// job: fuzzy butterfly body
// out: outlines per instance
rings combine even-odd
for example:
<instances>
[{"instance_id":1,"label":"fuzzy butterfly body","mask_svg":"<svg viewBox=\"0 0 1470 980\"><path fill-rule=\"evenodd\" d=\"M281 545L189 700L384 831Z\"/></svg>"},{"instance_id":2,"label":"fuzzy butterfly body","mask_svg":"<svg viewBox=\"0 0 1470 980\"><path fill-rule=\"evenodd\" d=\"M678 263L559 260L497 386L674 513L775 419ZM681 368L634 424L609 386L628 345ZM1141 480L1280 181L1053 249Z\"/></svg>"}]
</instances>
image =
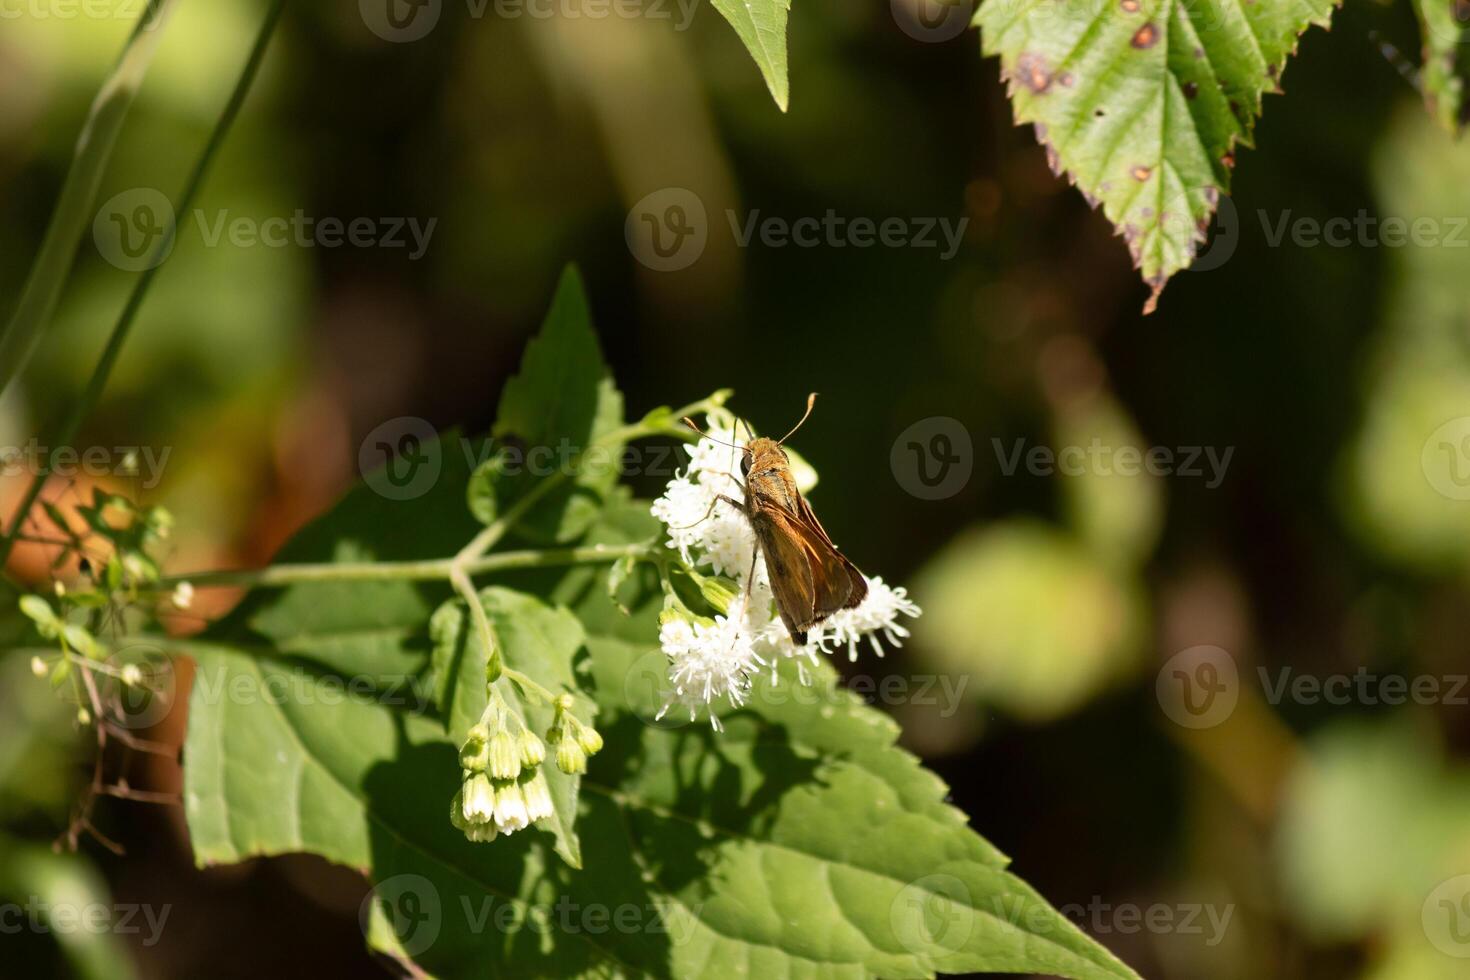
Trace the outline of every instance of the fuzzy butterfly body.
<instances>
[{"instance_id":1,"label":"fuzzy butterfly body","mask_svg":"<svg viewBox=\"0 0 1470 980\"><path fill-rule=\"evenodd\" d=\"M855 608L867 595L867 581L851 561L840 553L800 493L791 471L789 458L777 440L755 437L743 449L741 468L746 485L743 509L757 537L757 561L763 556L780 617L797 646L806 644L807 631L841 609Z\"/></svg>"}]
</instances>

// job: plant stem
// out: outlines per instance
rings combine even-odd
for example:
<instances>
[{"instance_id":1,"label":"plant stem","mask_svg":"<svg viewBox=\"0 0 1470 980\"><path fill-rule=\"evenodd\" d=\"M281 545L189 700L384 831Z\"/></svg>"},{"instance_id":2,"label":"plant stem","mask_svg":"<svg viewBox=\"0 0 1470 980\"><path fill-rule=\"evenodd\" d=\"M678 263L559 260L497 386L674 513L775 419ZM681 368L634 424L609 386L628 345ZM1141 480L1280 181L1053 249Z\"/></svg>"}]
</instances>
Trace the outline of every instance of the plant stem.
<instances>
[{"instance_id":1,"label":"plant stem","mask_svg":"<svg viewBox=\"0 0 1470 980\"><path fill-rule=\"evenodd\" d=\"M161 265L160 260L140 275L112 331L102 354L84 391L74 402L70 411L55 437L47 441L53 456L70 446L88 416L98 402L138 312ZM285 0L273 0L236 84L188 178L175 211L182 215L190 208L254 81L285 4ZM0 568L9 557L15 538L40 494L53 463L49 457L46 467L32 476L8 532L0 540ZM173 244L176 232L175 224L170 222L155 249L154 258L161 258Z\"/></svg>"},{"instance_id":2,"label":"plant stem","mask_svg":"<svg viewBox=\"0 0 1470 980\"><path fill-rule=\"evenodd\" d=\"M506 667L503 671L503 677L521 688L523 692L529 692L543 700L549 705L555 703L557 697L556 693L550 690L529 676L519 671Z\"/></svg>"},{"instance_id":3,"label":"plant stem","mask_svg":"<svg viewBox=\"0 0 1470 980\"><path fill-rule=\"evenodd\" d=\"M646 416L638 422L623 425L592 440L571 466L544 479L475 536L450 562L449 579L456 591L466 602L471 610L477 631L489 657L489 673L492 679L500 672L498 641L486 615L473 590L468 568L483 556L540 501L567 480L576 470L586 453L606 445L624 443L635 439L667 432L667 422L663 419ZM711 397L684 407L670 415L674 418L695 413L721 403L725 397L721 392Z\"/></svg>"},{"instance_id":4,"label":"plant stem","mask_svg":"<svg viewBox=\"0 0 1470 980\"><path fill-rule=\"evenodd\" d=\"M457 558L418 561L293 564L274 565L262 569L221 570L165 577L159 581L159 589L170 589L185 580L197 588L216 586L236 586L274 588L310 582L346 581L451 581ZM642 557L651 553L649 544L623 546L595 545L567 548L506 551L463 562L461 568L469 576L531 568L610 563L625 557Z\"/></svg>"},{"instance_id":5,"label":"plant stem","mask_svg":"<svg viewBox=\"0 0 1470 980\"><path fill-rule=\"evenodd\" d=\"M4 391L29 359L53 313L80 244L92 222L96 196L115 143L156 50L175 0L151 0L132 32L116 65L98 92L79 137L73 159L42 242L13 316L0 332L0 392Z\"/></svg>"}]
</instances>

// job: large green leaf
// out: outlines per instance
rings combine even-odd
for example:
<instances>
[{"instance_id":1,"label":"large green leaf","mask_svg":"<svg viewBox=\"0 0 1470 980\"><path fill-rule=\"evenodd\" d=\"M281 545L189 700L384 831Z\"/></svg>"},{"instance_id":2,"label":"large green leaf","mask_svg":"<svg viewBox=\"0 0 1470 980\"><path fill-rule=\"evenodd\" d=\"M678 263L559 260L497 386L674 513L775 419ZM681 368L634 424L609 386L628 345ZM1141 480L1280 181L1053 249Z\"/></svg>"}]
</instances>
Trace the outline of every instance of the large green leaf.
<instances>
[{"instance_id":1,"label":"large green leaf","mask_svg":"<svg viewBox=\"0 0 1470 980\"><path fill-rule=\"evenodd\" d=\"M1421 82L1427 107L1436 120L1452 133L1458 134L1470 118L1470 101L1466 97L1465 89L1470 69L1470 3L1465 0L1412 0L1421 27L1424 65Z\"/></svg>"},{"instance_id":2,"label":"large green leaf","mask_svg":"<svg viewBox=\"0 0 1470 980\"><path fill-rule=\"evenodd\" d=\"M1098 204L1126 241L1138 269L1152 292L1145 310L1151 310L1170 276L1191 263L1222 193L1227 193L1237 141L1249 145L1264 93L1276 90L1283 67L1307 26L1328 24L1334 0L1118 0L1078 6L1043 0L985 0L976 15L986 55L999 55L1018 123L1033 123L1055 171L1065 171L1093 205Z\"/></svg>"},{"instance_id":3,"label":"large green leaf","mask_svg":"<svg viewBox=\"0 0 1470 980\"><path fill-rule=\"evenodd\" d=\"M761 678L749 709L724 716L725 733L656 721L662 656L655 645L657 602L625 617L608 599L600 580L580 569L543 590L580 593L575 609L591 655L583 681L594 689L606 745L582 783L579 819L582 871L554 857L554 837L532 831L473 845L449 824L447 806L459 776L454 744L441 721L389 698L328 696L345 687L354 641L329 633L330 666L313 656L317 625L337 619L287 596L219 625L192 648L210 688L194 688L186 752L185 802L197 860L207 864L304 849L364 871L378 884L369 933L377 944L439 975L777 975L918 977L942 971L1019 971L1087 978L1133 976L1005 869L1006 859L967 827L963 814L944 803L945 786L894 744L896 726L835 686L835 674L823 664L808 697L794 698L795 671ZM506 652L533 646L569 678L576 635L569 621L530 595L488 589ZM359 489L341 505L352 534L374 500L433 541L445 521L427 497L406 503L363 498ZM644 504L626 504L593 537L636 538L654 530ZM393 660L418 650L417 670L427 668L430 606L419 607L422 642L398 643ZM326 541L336 512L306 532L325 556L344 552ZM260 621L269 607L272 636L291 638L290 651L249 625ZM317 592L346 621L351 597ZM376 672L384 660L374 645L359 648ZM287 629L288 610L305 622L300 630Z\"/></svg>"},{"instance_id":4,"label":"large green leaf","mask_svg":"<svg viewBox=\"0 0 1470 980\"><path fill-rule=\"evenodd\" d=\"M787 23L791 0L713 0L713 5L731 24L759 67L774 100L783 112L789 107L789 88L787 66Z\"/></svg>"},{"instance_id":5,"label":"large green leaf","mask_svg":"<svg viewBox=\"0 0 1470 980\"><path fill-rule=\"evenodd\" d=\"M623 400L604 364L581 280L574 267L563 273L549 312L538 335L528 344L518 374L506 381L492 434L497 442L513 437L519 453L510 465L503 458L491 463L495 476L496 509L501 512L552 473L565 471L576 455L592 450L574 477L537 504L517 528L540 540L566 542L585 532L600 511L603 497L616 485L621 444L608 437L623 425Z\"/></svg>"}]
</instances>

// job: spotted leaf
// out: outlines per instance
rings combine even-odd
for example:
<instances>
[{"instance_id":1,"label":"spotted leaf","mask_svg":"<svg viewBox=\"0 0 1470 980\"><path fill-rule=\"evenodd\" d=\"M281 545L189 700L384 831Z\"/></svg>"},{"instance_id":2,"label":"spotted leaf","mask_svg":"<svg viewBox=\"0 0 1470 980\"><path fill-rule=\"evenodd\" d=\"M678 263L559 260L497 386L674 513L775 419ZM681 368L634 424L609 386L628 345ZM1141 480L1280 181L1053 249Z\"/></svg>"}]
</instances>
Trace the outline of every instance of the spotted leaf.
<instances>
[{"instance_id":1,"label":"spotted leaf","mask_svg":"<svg viewBox=\"0 0 1470 980\"><path fill-rule=\"evenodd\" d=\"M1265 92L1279 91L1278 79L1302 32L1312 24L1327 26L1334 0L1090 0L1082 4L1060 4L1050 0L985 0L976 16L986 55L999 55L1018 123L1033 123L1055 172L1065 172L1094 206L1099 205L1125 241L1151 294L1144 311L1151 311L1170 276L1191 264L1222 194L1227 192L1237 143L1249 145Z\"/></svg>"}]
</instances>

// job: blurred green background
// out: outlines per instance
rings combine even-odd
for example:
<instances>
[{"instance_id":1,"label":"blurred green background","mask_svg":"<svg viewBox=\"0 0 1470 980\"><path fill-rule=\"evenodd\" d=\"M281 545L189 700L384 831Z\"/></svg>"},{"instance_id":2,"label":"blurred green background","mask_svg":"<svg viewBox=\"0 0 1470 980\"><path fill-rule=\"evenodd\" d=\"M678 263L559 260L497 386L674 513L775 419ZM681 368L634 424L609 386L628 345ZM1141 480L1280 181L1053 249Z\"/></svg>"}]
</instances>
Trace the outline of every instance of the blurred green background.
<instances>
[{"instance_id":1,"label":"blurred green background","mask_svg":"<svg viewBox=\"0 0 1470 980\"><path fill-rule=\"evenodd\" d=\"M886 704L979 830L1015 859L1015 870L1146 977L1414 979L1466 976L1470 909L1455 878L1470 872L1470 717L1455 679L1470 671L1470 505L1467 430L1443 427L1470 414L1470 239L1470 146L1437 130L1381 46L1416 47L1408 6L1357 2L1305 38L1235 175L1234 195L1207 270L1178 275L1151 317L1123 244L1011 122L1002 86L971 31L937 44L914 39L882 0L810 0L791 11L791 112L781 115L736 36L708 4L664 18L475 17L453 2L426 39L393 45L372 34L353 3L290 8L261 78L197 205L210 216L437 219L426 255L414 262L404 249L209 246L188 217L81 445L169 447L161 483L110 482L178 518L168 571L258 564L356 479L361 440L397 415L482 430L567 261L582 267L605 348L632 413L734 387L736 408L765 430L785 430L812 389L824 396L795 443L823 476L811 499L833 537L867 572L907 585L927 613L903 650L842 666L854 677L944 678L959 695ZM103 975L307 976L325 969L372 969L356 923L362 879L307 857L196 871L178 809L104 800L95 818L126 859L87 841L75 859L48 852L91 768L89 744L20 657L0 657L0 901L67 887L173 909L160 942L123 934L69 953L44 934L5 936L44 975L97 959ZM0 309L8 317L43 232L89 104L131 26L128 18L42 16L17 5L0 25ZM168 29L97 200L146 187L174 196L232 84L264 7L247 0L184 3ZM75 399L136 275L114 267L86 240L52 330L0 407L0 445L22 446ZM820 218L830 210L847 217L969 219L958 255L920 248L738 247L724 214ZM1230 450L1224 476L1005 473L1013 446L1089 446ZM624 238L630 207L670 186L693 190L709 212L706 250L688 269L659 273L639 263ZM1433 246L1271 246L1277 222L1357 216L1433 218L1448 237ZM1197 729L1170 719L1174 657L1199 646L1221 647L1237 670L1229 716ZM940 500L914 495L903 433L941 417L969 434L969 481ZM1272 694L1285 676L1434 678L1442 696L1399 705ZM133 753L109 761L136 786L178 790L173 762ZM7 568L13 582L44 588L51 575L43 549L20 548ZM1174 927L1141 928L1102 908L1168 909ZM15 508L22 477L0 481L4 513ZM208 593L194 613L220 614L230 596ZM178 741L181 719L172 716L149 737Z\"/></svg>"}]
</instances>

